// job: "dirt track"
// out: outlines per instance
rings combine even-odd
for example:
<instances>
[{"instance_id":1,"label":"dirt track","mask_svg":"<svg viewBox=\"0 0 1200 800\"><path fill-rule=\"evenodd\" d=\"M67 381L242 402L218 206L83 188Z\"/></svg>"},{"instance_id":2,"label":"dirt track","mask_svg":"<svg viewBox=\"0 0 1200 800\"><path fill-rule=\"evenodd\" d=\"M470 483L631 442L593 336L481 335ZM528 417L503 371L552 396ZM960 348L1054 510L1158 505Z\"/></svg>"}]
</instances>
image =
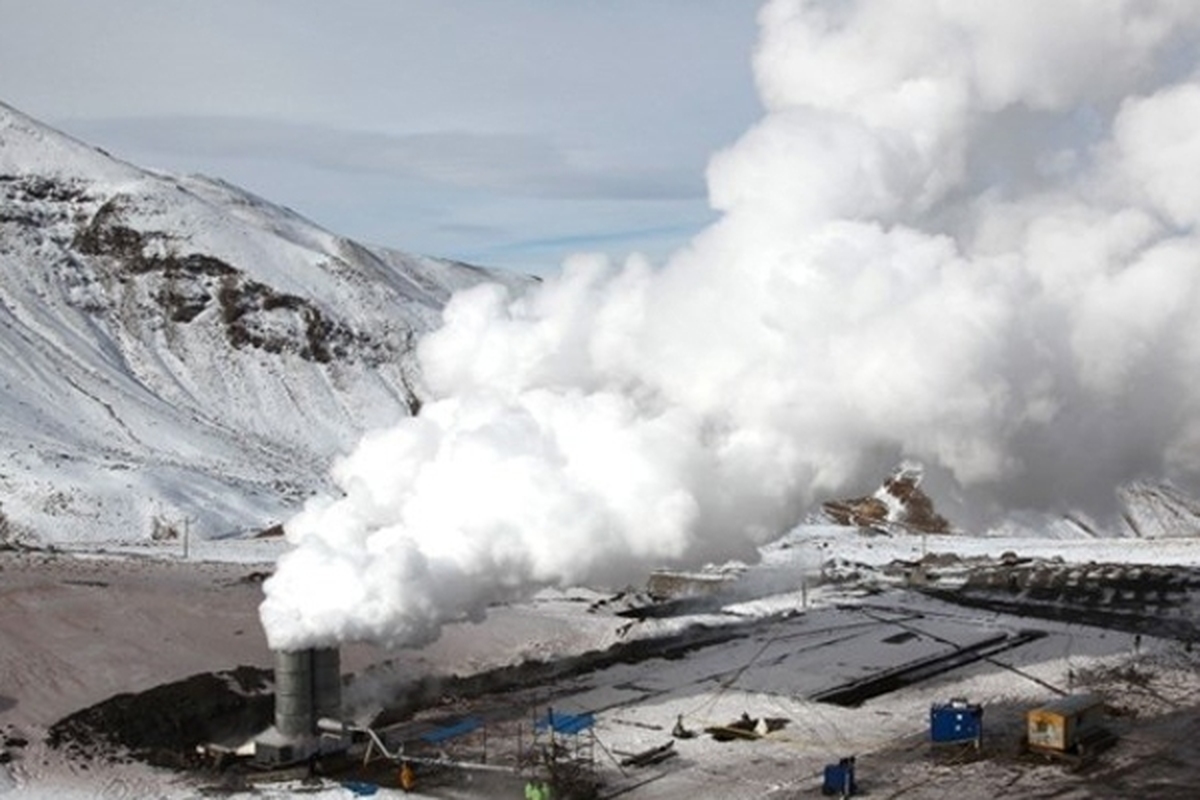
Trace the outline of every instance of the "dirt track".
<instances>
[{"instance_id":1,"label":"dirt track","mask_svg":"<svg viewBox=\"0 0 1200 800\"><path fill-rule=\"evenodd\" d=\"M261 591L252 566L229 564L191 563L138 559L79 558L51 553L0 551L0 697L0 722L41 732L62 716L120 693L141 691L162 683L239 664L269 667L269 656L256 613Z\"/></svg>"}]
</instances>

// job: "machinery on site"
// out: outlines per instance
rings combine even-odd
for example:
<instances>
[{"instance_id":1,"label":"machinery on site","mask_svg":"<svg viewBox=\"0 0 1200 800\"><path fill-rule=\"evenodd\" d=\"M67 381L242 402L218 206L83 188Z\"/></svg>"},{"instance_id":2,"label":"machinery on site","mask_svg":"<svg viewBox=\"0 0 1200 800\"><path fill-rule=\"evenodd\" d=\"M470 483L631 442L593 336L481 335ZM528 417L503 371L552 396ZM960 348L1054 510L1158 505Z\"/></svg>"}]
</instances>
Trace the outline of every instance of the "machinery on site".
<instances>
[{"instance_id":1,"label":"machinery on site","mask_svg":"<svg viewBox=\"0 0 1200 800\"><path fill-rule=\"evenodd\" d=\"M1116 736L1105 726L1106 712L1103 698L1092 694L1078 694L1065 696L1039 707L1031 709L1026 713L1026 731L1023 741L1024 748L1030 752L1071 761L1090 759L1116 742Z\"/></svg>"},{"instance_id":2,"label":"machinery on site","mask_svg":"<svg viewBox=\"0 0 1200 800\"><path fill-rule=\"evenodd\" d=\"M982 748L983 728L983 705L970 703L965 698L955 698L945 703L932 704L930 712L930 742L936 746L954 746L971 745L977 751Z\"/></svg>"},{"instance_id":3,"label":"machinery on site","mask_svg":"<svg viewBox=\"0 0 1200 800\"><path fill-rule=\"evenodd\" d=\"M856 794L858 790L855 771L856 760L854 756L840 758L838 762L825 765L823 775L822 795L835 795L843 800Z\"/></svg>"}]
</instances>

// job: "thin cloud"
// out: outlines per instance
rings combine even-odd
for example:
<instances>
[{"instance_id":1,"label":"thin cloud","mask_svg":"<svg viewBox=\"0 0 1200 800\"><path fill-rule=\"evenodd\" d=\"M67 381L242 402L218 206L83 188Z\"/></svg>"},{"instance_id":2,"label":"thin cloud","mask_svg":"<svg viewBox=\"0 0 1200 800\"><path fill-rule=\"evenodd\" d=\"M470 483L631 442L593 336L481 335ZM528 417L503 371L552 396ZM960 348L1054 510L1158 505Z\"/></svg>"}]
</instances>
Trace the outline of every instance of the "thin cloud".
<instances>
[{"instance_id":1,"label":"thin cloud","mask_svg":"<svg viewBox=\"0 0 1200 800\"><path fill-rule=\"evenodd\" d=\"M643 164L611 164L594 153L562 147L546 136L522 133L484 133L456 130L396 134L241 117L152 116L70 120L63 125L118 152L127 149L172 156L219 158L259 158L303 164L333 171L387 174L397 178L522 195L560 198L679 199L704 197L702 177L682 169Z\"/></svg>"},{"instance_id":2,"label":"thin cloud","mask_svg":"<svg viewBox=\"0 0 1200 800\"><path fill-rule=\"evenodd\" d=\"M591 248L616 244L629 246L640 241L677 237L685 238L694 233L695 227L678 225L657 227L593 232L551 237L521 240L494 249L498 251L509 250L560 250L564 248Z\"/></svg>"}]
</instances>

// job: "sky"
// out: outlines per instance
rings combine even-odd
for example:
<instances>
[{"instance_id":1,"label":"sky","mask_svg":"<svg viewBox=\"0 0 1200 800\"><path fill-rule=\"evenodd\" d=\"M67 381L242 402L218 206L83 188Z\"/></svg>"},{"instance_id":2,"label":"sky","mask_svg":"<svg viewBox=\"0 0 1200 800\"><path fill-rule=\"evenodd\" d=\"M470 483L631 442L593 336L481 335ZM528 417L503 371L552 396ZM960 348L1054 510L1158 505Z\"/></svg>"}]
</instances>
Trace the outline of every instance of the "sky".
<instances>
[{"instance_id":1,"label":"sky","mask_svg":"<svg viewBox=\"0 0 1200 800\"><path fill-rule=\"evenodd\" d=\"M618 260L638 251L659 262L717 217L706 200L705 171L709 156L730 144L762 114L750 72L759 0L354 0L337 4L312 0L208 0L202 3L166 3L153 0L0 0L0 101L140 166L220 177L281 204L344 236L409 251L546 274L575 252L603 252Z\"/></svg>"}]
</instances>

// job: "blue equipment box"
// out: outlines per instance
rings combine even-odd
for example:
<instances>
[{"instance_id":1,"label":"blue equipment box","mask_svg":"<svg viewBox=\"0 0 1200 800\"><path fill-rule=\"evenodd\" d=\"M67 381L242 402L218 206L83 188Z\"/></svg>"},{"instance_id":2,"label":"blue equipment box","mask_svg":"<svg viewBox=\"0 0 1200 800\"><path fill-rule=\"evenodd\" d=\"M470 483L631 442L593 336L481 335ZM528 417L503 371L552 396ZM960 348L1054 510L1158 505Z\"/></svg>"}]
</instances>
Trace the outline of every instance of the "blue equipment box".
<instances>
[{"instance_id":1,"label":"blue equipment box","mask_svg":"<svg viewBox=\"0 0 1200 800\"><path fill-rule=\"evenodd\" d=\"M837 795L843 798L849 797L857 792L857 787L855 777L855 757L841 758L838 763L826 765L824 769L824 781L821 792L826 795Z\"/></svg>"},{"instance_id":2,"label":"blue equipment box","mask_svg":"<svg viewBox=\"0 0 1200 800\"><path fill-rule=\"evenodd\" d=\"M983 728L982 724L983 710L981 705L969 703L959 698L943 704L935 704L931 707L930 718L930 731L931 741L936 744L975 743L977 747L982 740Z\"/></svg>"}]
</instances>

